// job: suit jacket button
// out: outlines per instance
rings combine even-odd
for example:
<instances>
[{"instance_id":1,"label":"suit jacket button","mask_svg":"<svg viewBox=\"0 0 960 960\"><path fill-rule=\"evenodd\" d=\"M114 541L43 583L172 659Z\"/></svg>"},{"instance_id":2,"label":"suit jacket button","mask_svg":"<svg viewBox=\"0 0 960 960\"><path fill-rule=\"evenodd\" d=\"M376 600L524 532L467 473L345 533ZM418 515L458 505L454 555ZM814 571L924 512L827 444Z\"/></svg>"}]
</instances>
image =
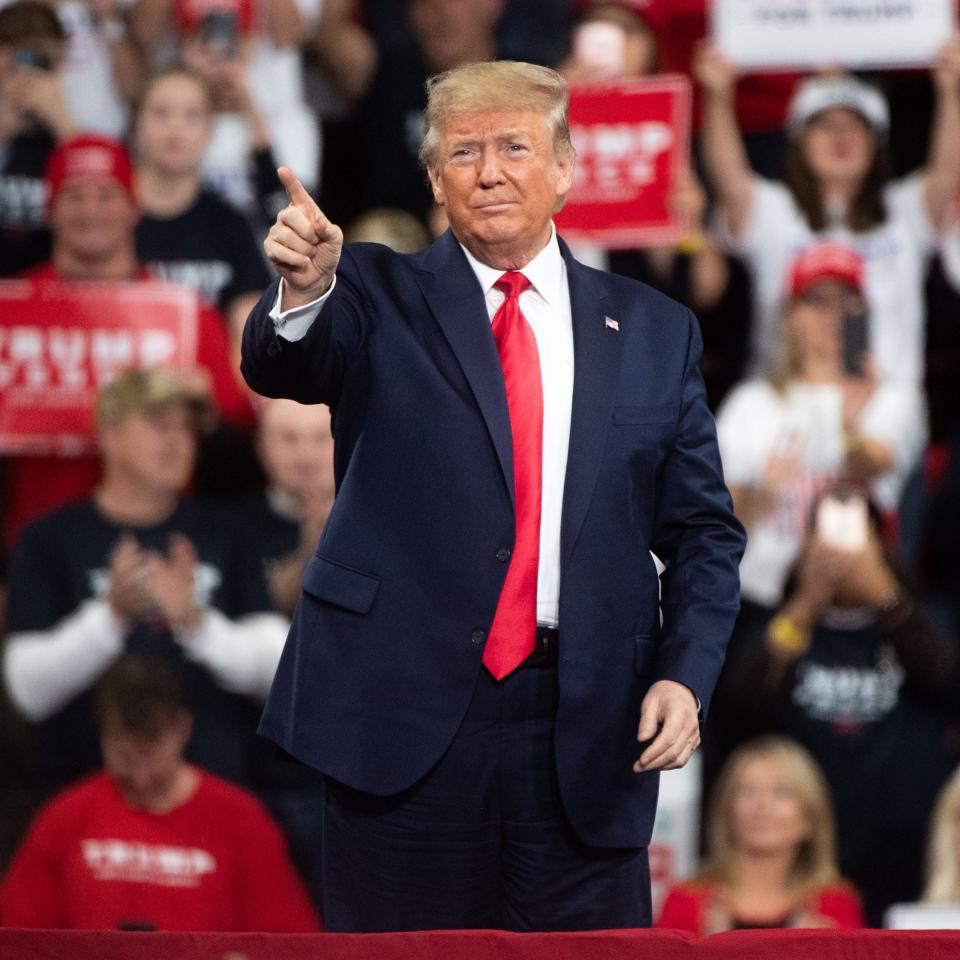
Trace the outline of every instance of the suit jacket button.
<instances>
[{"instance_id":1,"label":"suit jacket button","mask_svg":"<svg viewBox=\"0 0 960 960\"><path fill-rule=\"evenodd\" d=\"M496 559L501 562L506 562L510 559L511 555L511 550L507 548L500 548L496 554Z\"/></svg>"},{"instance_id":2,"label":"suit jacket button","mask_svg":"<svg viewBox=\"0 0 960 960\"><path fill-rule=\"evenodd\" d=\"M471 642L476 645L480 645L484 643L486 636L485 632L482 630L475 630L471 635Z\"/></svg>"}]
</instances>

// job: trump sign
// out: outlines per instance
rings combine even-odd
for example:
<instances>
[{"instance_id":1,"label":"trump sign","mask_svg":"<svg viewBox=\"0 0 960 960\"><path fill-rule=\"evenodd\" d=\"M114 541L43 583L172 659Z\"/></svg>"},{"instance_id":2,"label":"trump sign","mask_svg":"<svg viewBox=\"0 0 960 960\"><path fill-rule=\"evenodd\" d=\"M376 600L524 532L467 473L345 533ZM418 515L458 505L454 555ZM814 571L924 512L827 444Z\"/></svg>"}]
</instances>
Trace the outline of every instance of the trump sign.
<instances>
[{"instance_id":1,"label":"trump sign","mask_svg":"<svg viewBox=\"0 0 960 960\"><path fill-rule=\"evenodd\" d=\"M93 447L93 411L98 388L129 367L161 367L180 369L192 367L196 359L197 295L185 287L157 282L102 284L68 284L59 282L22 280L0 283L0 453L48 453L66 449L76 452Z\"/></svg>"},{"instance_id":2,"label":"trump sign","mask_svg":"<svg viewBox=\"0 0 960 960\"><path fill-rule=\"evenodd\" d=\"M669 195L675 172L688 162L691 91L686 77L669 75L650 79L625 80L570 89L570 132L577 155L573 182L564 207L556 217L557 228L568 241L596 244L609 248L626 248L676 242L686 227L677 221L669 209Z\"/></svg>"}]
</instances>

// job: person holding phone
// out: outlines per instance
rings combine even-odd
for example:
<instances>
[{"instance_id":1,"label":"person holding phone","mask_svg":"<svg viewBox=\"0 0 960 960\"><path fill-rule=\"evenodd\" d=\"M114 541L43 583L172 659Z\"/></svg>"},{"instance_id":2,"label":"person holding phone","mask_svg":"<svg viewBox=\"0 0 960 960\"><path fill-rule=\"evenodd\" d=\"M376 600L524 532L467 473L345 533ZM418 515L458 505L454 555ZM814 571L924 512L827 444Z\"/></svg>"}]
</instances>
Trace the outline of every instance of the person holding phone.
<instances>
[{"instance_id":1,"label":"person holding phone","mask_svg":"<svg viewBox=\"0 0 960 960\"><path fill-rule=\"evenodd\" d=\"M802 546L811 506L816 494L842 477L867 485L883 512L894 512L905 479L920 454L926 437L923 395L917 386L880 377L867 346L871 320L864 292L864 263L852 248L826 243L802 252L792 263L782 318L781 349L772 376L744 381L729 394L718 414L718 434L725 472L738 516L749 532L748 546L740 567L743 601L769 611L780 603L785 580Z\"/></svg>"},{"instance_id":2,"label":"person holding phone","mask_svg":"<svg viewBox=\"0 0 960 960\"><path fill-rule=\"evenodd\" d=\"M709 183L716 194L723 243L747 262L754 285L754 322L750 371L769 376L777 354L778 310L784 280L797 250L825 240L854 247L864 259L864 292L873 318L872 347L878 370L885 376L920 383L923 375L924 310L923 290L927 261L936 249L937 235L951 220L960 179L960 32L955 32L940 50L931 68L936 97L927 165L902 180L890 180L889 107L878 89L846 74L811 76L797 87L789 108L787 153L784 182L761 178L750 167L734 110L737 71L714 44L706 41L699 50L693 70L703 90L702 153Z\"/></svg>"},{"instance_id":3,"label":"person holding phone","mask_svg":"<svg viewBox=\"0 0 960 960\"><path fill-rule=\"evenodd\" d=\"M826 490L814 503L807 532L782 603L771 617L740 621L717 694L717 714L738 725L741 738L772 731L793 737L811 752L823 769L834 799L840 869L863 894L868 924L878 926L888 904L914 900L920 894L925 832L935 797L956 762L945 716L955 697L960 648L956 637L938 631L927 619L881 543L881 515L856 487L842 486Z\"/></svg>"},{"instance_id":4,"label":"person holding phone","mask_svg":"<svg viewBox=\"0 0 960 960\"><path fill-rule=\"evenodd\" d=\"M66 100L61 68L64 57L66 34L55 12L46 4L32 0L20 0L0 10L0 276L12 276L48 258L50 251L50 235L44 212L45 189L43 179L46 162L58 142L71 138L76 124Z\"/></svg>"}]
</instances>

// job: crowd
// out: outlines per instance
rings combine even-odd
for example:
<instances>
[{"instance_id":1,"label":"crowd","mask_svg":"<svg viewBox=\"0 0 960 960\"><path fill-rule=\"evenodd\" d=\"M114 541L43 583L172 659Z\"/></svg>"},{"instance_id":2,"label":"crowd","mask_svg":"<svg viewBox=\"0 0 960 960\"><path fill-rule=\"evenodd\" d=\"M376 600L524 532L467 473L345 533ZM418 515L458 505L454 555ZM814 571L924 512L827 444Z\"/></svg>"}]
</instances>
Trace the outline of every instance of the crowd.
<instances>
[{"instance_id":1,"label":"crowd","mask_svg":"<svg viewBox=\"0 0 960 960\"><path fill-rule=\"evenodd\" d=\"M329 410L252 396L238 373L243 321L272 278L259 243L285 196L275 169L287 165L351 239L414 252L446 228L419 161L427 76L470 61L509 57L552 65L576 84L681 71L694 83L694 158L674 183L670 202L689 228L679 244L635 250L576 249L579 258L659 288L696 311L705 341L702 368L734 508L750 537L741 568L742 607L703 738L703 867L668 894L658 923L704 933L743 927L881 925L891 904L921 900L960 904L960 550L960 403L960 33L947 41L929 71L740 75L706 36L709 0L0 0L0 276L47 284L176 282L199 296L196 370L128 370L100 389L95 412L97 451L10 455L2 459L3 639L0 680L0 924L49 927L309 931L321 927L321 777L257 739L256 726L308 565L335 496Z\"/></svg>"}]
</instances>

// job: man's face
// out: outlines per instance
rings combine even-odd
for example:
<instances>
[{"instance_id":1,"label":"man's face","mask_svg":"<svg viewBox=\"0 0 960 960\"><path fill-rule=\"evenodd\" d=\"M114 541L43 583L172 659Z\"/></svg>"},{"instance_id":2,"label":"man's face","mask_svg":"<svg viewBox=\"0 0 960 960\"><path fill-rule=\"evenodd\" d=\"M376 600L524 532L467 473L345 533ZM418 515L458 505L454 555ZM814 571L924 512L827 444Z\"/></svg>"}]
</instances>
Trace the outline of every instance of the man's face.
<instances>
[{"instance_id":1,"label":"man's face","mask_svg":"<svg viewBox=\"0 0 960 960\"><path fill-rule=\"evenodd\" d=\"M143 160L166 172L177 174L193 172L198 170L211 133L212 115L210 105L204 90L197 81L186 75L172 74L156 81L152 84L139 111L136 128L138 152Z\"/></svg>"},{"instance_id":2,"label":"man's face","mask_svg":"<svg viewBox=\"0 0 960 960\"><path fill-rule=\"evenodd\" d=\"M104 768L128 804L135 809L163 813L169 806L183 762L183 751L190 734L191 724L189 715L182 713L177 716L171 724L155 736L149 737L129 732L108 724L101 733L101 746Z\"/></svg>"},{"instance_id":3,"label":"man's face","mask_svg":"<svg viewBox=\"0 0 960 960\"><path fill-rule=\"evenodd\" d=\"M145 492L178 493L186 486L193 468L196 450L196 440L193 414L185 403L172 402L152 409L128 413L118 423L103 427L101 431L101 445L106 463L110 469L122 473L127 482L142 486Z\"/></svg>"},{"instance_id":4,"label":"man's face","mask_svg":"<svg viewBox=\"0 0 960 960\"><path fill-rule=\"evenodd\" d=\"M50 217L55 246L79 263L88 262L94 263L117 255L132 244L134 227L138 217L136 205L121 184L111 178L74 179L63 184L51 206Z\"/></svg>"},{"instance_id":5,"label":"man's face","mask_svg":"<svg viewBox=\"0 0 960 960\"><path fill-rule=\"evenodd\" d=\"M260 421L259 450L263 465L271 483L298 499L333 490L333 442L330 429L330 417L326 407L316 405L304 406L288 400L270 400L263 410Z\"/></svg>"},{"instance_id":6,"label":"man's face","mask_svg":"<svg viewBox=\"0 0 960 960\"><path fill-rule=\"evenodd\" d=\"M441 72L460 65L476 56L475 51L484 46L492 47L494 43L494 29L503 9L503 0L410 0L408 7L409 19L424 58L431 72Z\"/></svg>"},{"instance_id":7,"label":"man's face","mask_svg":"<svg viewBox=\"0 0 960 960\"><path fill-rule=\"evenodd\" d=\"M558 159L545 117L535 111L491 111L455 115L448 118L441 133L437 170L429 173L436 201L444 206L454 235L472 252L541 249L549 238L552 215L559 200L569 190L574 161Z\"/></svg>"}]
</instances>

